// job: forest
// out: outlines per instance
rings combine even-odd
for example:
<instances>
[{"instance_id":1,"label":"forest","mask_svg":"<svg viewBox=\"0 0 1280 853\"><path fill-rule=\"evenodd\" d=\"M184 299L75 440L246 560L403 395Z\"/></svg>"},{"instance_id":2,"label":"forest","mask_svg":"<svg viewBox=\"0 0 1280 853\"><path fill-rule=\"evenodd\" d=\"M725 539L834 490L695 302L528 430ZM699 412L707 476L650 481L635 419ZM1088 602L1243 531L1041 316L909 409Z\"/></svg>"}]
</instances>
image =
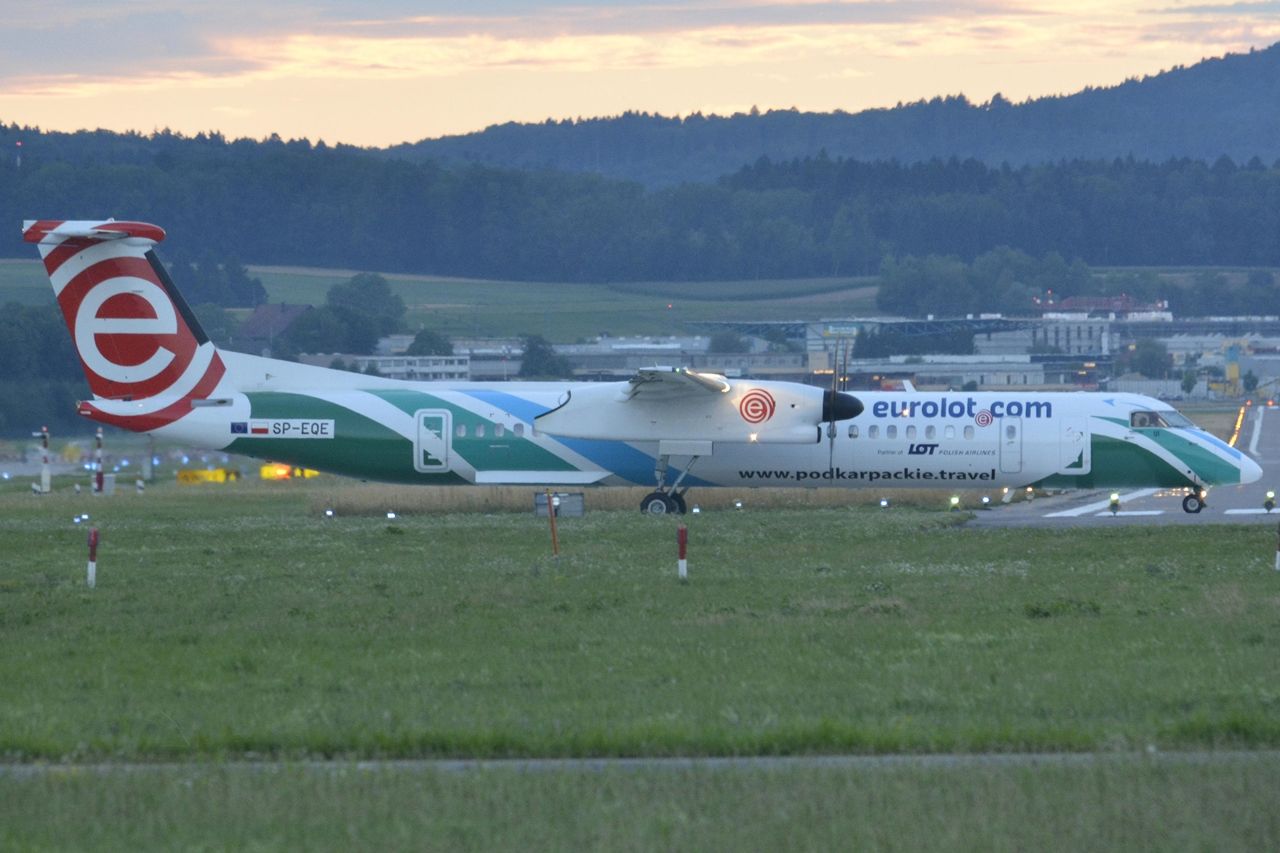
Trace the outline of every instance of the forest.
<instances>
[{"instance_id":1,"label":"forest","mask_svg":"<svg viewBox=\"0 0 1280 853\"><path fill-rule=\"evenodd\" d=\"M169 137L156 140L151 162L106 162L86 156L48 160L38 144L27 145L21 167L7 160L0 167L0 222L36 218L129 218L157 222L170 232L165 257L233 256L242 263L316 266L510 280L596 282L744 280L877 274L886 257L940 255L967 262L1002 246L1040 257L1050 252L1094 266L1277 266L1280 258L1280 167L1253 159L1241 165L1223 156L1211 163L1186 158L1156 163L1128 159L991 167L976 160L933 160L919 163L867 162L819 156L776 163L763 159L716 182L654 190L594 176L410 163L302 141L229 142L216 137ZM27 257L16 230L0 254Z\"/></svg>"},{"instance_id":2,"label":"forest","mask_svg":"<svg viewBox=\"0 0 1280 853\"><path fill-rule=\"evenodd\" d=\"M781 162L827 150L830 155L865 161L890 160L913 162L959 157L998 166L1129 157L1156 162L1185 157L1211 162L1224 154L1243 164L1256 155L1268 163L1280 157L1280 112L1276 108L1276 80L1280 78L1280 45L1217 58L1104 87L1013 103L998 93L980 104L959 93L859 112L809 113L792 109L754 110L725 116L695 114L679 117L631 112L622 115L494 125L479 132L394 146L388 154L409 159L595 173L656 186L709 182L763 156Z\"/></svg>"}]
</instances>

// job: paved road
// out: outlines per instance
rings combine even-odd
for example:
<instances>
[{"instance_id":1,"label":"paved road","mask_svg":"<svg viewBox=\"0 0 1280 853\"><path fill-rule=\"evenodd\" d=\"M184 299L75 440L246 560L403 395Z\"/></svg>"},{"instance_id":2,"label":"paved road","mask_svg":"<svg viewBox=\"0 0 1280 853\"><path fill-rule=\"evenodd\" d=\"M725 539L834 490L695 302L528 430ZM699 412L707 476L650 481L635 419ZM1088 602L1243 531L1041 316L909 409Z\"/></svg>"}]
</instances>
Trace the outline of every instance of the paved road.
<instances>
[{"instance_id":1,"label":"paved road","mask_svg":"<svg viewBox=\"0 0 1280 853\"><path fill-rule=\"evenodd\" d=\"M1280 524L1280 509L1268 515L1262 506L1268 489L1280 492L1280 408L1254 407L1246 419L1237 446L1252 455L1263 469L1263 478L1249 485L1215 488L1210 492L1206 507L1200 514L1187 514L1181 508L1183 490L1120 489L1121 510L1113 516L1109 509L1110 490L1066 492L1059 495L1014 503L978 513L968 527L1059 527L1139 524L1204 524L1211 523Z\"/></svg>"}]
</instances>

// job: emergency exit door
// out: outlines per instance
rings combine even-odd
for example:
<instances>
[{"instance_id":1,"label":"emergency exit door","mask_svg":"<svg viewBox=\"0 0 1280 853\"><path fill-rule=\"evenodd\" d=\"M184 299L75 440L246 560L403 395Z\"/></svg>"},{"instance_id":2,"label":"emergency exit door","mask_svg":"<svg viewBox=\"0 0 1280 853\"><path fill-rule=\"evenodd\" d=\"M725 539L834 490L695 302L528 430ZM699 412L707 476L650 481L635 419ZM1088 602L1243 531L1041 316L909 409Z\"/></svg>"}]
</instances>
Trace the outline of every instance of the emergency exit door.
<instances>
[{"instance_id":1,"label":"emergency exit door","mask_svg":"<svg viewBox=\"0 0 1280 853\"><path fill-rule=\"evenodd\" d=\"M1000 421L1000 444L999 457L1000 471L1006 473L1019 473L1022 469L1022 417L1002 417Z\"/></svg>"},{"instance_id":2,"label":"emergency exit door","mask_svg":"<svg viewBox=\"0 0 1280 853\"><path fill-rule=\"evenodd\" d=\"M415 443L415 470L424 473L442 473L450 470L450 438L452 433L451 414L448 410L419 410L415 415L417 426L417 433Z\"/></svg>"}]
</instances>

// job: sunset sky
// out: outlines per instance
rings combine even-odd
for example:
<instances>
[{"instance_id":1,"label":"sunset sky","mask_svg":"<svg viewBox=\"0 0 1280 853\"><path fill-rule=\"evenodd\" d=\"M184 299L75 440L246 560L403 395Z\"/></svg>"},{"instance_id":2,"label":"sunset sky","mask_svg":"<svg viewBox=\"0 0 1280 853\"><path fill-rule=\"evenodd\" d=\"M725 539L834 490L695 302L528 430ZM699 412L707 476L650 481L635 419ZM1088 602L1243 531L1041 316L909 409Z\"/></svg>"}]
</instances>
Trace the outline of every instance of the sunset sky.
<instances>
[{"instance_id":1,"label":"sunset sky","mask_svg":"<svg viewBox=\"0 0 1280 853\"><path fill-rule=\"evenodd\" d=\"M230 136L280 136L377 146L479 129L494 123L608 115L637 110L676 115L782 108L853 111L956 92L982 102L998 91L1012 101L1106 84L1280 41L1280 2L1206 2L1167 0L957 0L869 0L862 2L803 0L628 0L564 3L535 0L369 0L223 0L214 4L173 0L46 0L37 4L0 0L0 121L60 130L100 127L116 130L219 130Z\"/></svg>"}]
</instances>

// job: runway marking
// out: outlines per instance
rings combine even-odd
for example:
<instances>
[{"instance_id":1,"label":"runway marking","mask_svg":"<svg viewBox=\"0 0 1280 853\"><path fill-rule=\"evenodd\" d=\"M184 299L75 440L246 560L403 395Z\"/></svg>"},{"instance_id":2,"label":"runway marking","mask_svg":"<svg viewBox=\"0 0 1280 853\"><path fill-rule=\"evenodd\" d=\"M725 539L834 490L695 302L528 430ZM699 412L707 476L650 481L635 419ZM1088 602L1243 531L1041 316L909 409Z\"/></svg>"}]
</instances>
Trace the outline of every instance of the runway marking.
<instances>
[{"instance_id":1,"label":"runway marking","mask_svg":"<svg viewBox=\"0 0 1280 853\"><path fill-rule=\"evenodd\" d=\"M1095 513L1099 510L1109 508L1111 500L1107 499L1071 509L1048 514L1044 517L1051 518L1077 517L1091 513ZM1157 492L1157 488L1149 488L1136 491L1120 496L1122 504L1126 501L1149 496Z\"/></svg>"},{"instance_id":2,"label":"runway marking","mask_svg":"<svg viewBox=\"0 0 1280 853\"><path fill-rule=\"evenodd\" d=\"M1264 508L1259 507L1257 508L1237 508L1224 510L1224 514L1231 515L1244 515L1269 514L1269 511Z\"/></svg>"},{"instance_id":3,"label":"runway marking","mask_svg":"<svg viewBox=\"0 0 1280 853\"><path fill-rule=\"evenodd\" d=\"M1113 515L1117 517L1154 516L1163 515L1165 510L1146 510L1142 511L1118 511L1114 514L1108 511L1095 513L1095 517L1109 517Z\"/></svg>"}]
</instances>

